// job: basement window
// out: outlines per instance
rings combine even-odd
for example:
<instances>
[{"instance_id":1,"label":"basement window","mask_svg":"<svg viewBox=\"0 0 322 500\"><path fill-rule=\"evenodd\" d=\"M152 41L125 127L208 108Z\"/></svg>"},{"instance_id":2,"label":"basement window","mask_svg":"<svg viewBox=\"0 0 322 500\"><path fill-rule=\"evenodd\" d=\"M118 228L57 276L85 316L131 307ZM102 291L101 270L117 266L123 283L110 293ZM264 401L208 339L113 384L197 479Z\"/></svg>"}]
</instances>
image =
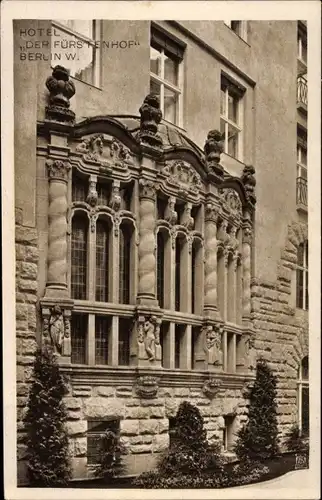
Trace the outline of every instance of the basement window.
<instances>
[{"instance_id":1,"label":"basement window","mask_svg":"<svg viewBox=\"0 0 322 500\"><path fill-rule=\"evenodd\" d=\"M120 424L118 419L100 420L92 419L94 420L88 420L87 441L87 465L97 465L99 462L103 440L104 436L106 432L112 432L119 435L120 429Z\"/></svg>"}]
</instances>

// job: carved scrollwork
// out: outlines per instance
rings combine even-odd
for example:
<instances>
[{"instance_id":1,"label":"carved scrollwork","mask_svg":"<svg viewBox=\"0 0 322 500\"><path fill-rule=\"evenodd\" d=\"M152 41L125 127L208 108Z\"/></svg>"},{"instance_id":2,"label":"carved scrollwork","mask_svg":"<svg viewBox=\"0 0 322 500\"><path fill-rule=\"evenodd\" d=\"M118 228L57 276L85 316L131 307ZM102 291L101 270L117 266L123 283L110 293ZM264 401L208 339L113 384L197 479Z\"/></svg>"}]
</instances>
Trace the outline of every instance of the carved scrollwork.
<instances>
[{"instance_id":1,"label":"carved scrollwork","mask_svg":"<svg viewBox=\"0 0 322 500\"><path fill-rule=\"evenodd\" d=\"M158 378L151 376L142 376L137 379L135 388L136 392L139 397L148 399L157 397L159 386L159 382Z\"/></svg>"},{"instance_id":2,"label":"carved scrollwork","mask_svg":"<svg viewBox=\"0 0 322 500\"><path fill-rule=\"evenodd\" d=\"M210 378L204 382L202 389L203 393L209 398L211 399L215 397L220 391L222 387L222 382L219 380L214 378Z\"/></svg>"},{"instance_id":3,"label":"carved scrollwork","mask_svg":"<svg viewBox=\"0 0 322 500\"><path fill-rule=\"evenodd\" d=\"M166 162L165 166L161 171L163 178L160 182L160 186L166 194L170 194L172 192L185 200L189 199L198 200L201 191L203 187L200 176L191 165L184 161L178 160L173 160Z\"/></svg>"}]
</instances>

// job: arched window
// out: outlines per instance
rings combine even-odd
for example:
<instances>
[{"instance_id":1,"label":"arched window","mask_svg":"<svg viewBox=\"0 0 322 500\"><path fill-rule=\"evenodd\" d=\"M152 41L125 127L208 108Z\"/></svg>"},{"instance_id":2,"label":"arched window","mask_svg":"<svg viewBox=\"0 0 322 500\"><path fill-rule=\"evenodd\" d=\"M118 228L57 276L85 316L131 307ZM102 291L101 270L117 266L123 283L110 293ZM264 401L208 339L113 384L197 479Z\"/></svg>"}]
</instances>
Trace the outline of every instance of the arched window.
<instances>
[{"instance_id":1,"label":"arched window","mask_svg":"<svg viewBox=\"0 0 322 500\"><path fill-rule=\"evenodd\" d=\"M107 223L101 220L98 220L96 226L96 291L95 295L96 301L108 302L108 283L109 265L108 261L109 251L109 234L110 230Z\"/></svg>"},{"instance_id":2,"label":"arched window","mask_svg":"<svg viewBox=\"0 0 322 500\"><path fill-rule=\"evenodd\" d=\"M132 231L130 226L126 223L121 224L119 236L120 242L119 265L119 302L125 304L129 304L130 300L130 264L131 242Z\"/></svg>"},{"instance_id":3,"label":"arched window","mask_svg":"<svg viewBox=\"0 0 322 500\"><path fill-rule=\"evenodd\" d=\"M302 360L298 372L298 423L300 431L303 436L309 436L309 365L308 356L305 356Z\"/></svg>"},{"instance_id":4,"label":"arched window","mask_svg":"<svg viewBox=\"0 0 322 500\"><path fill-rule=\"evenodd\" d=\"M308 310L309 303L308 286L308 241L300 244L298 248L297 256L296 273L296 307L301 309Z\"/></svg>"},{"instance_id":5,"label":"arched window","mask_svg":"<svg viewBox=\"0 0 322 500\"><path fill-rule=\"evenodd\" d=\"M87 218L82 215L77 214L73 217L72 224L71 251L71 297L74 299L78 299L82 300L86 299L87 269L87 239L88 223Z\"/></svg>"},{"instance_id":6,"label":"arched window","mask_svg":"<svg viewBox=\"0 0 322 500\"><path fill-rule=\"evenodd\" d=\"M160 307L163 308L164 306L164 268L165 246L165 242L164 235L160 230L157 235L157 297Z\"/></svg>"}]
</instances>

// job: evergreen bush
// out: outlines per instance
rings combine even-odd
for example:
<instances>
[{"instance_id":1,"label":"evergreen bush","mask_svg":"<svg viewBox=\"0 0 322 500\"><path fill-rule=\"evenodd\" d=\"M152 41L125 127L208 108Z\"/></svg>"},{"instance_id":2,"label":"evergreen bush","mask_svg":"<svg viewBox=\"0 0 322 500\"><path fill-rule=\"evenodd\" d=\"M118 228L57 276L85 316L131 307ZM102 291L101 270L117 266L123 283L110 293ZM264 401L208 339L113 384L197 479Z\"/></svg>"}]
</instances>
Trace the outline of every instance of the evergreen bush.
<instances>
[{"instance_id":1,"label":"evergreen bush","mask_svg":"<svg viewBox=\"0 0 322 500\"><path fill-rule=\"evenodd\" d=\"M285 444L288 451L307 455L309 454L309 447L308 440L302 437L301 434L298 424L294 424L286 436Z\"/></svg>"},{"instance_id":2,"label":"evergreen bush","mask_svg":"<svg viewBox=\"0 0 322 500\"><path fill-rule=\"evenodd\" d=\"M65 426L67 418L67 411L62 399L67 392L67 387L59 369L55 355L50 348L37 349L34 365L33 380L29 395L25 420L27 435L26 439L27 449L27 468L30 485L36 487L57 487L66 485L71 476L71 472L68 448L68 438Z\"/></svg>"},{"instance_id":3,"label":"evergreen bush","mask_svg":"<svg viewBox=\"0 0 322 500\"><path fill-rule=\"evenodd\" d=\"M235 447L235 452L240 460L244 460L259 461L279 455L278 437L276 392L276 378L265 360L260 359L257 363L256 370L256 378L253 387L247 392L246 397L249 401L248 421L239 431L237 435L237 441Z\"/></svg>"},{"instance_id":4,"label":"evergreen bush","mask_svg":"<svg viewBox=\"0 0 322 500\"><path fill-rule=\"evenodd\" d=\"M126 449L123 443L121 442L119 434L112 431L106 431L103 437L100 450L99 462L95 470L95 474L97 477L101 477L105 480L111 479L111 478L121 474L125 469L123 461L123 455L126 454Z\"/></svg>"}]
</instances>

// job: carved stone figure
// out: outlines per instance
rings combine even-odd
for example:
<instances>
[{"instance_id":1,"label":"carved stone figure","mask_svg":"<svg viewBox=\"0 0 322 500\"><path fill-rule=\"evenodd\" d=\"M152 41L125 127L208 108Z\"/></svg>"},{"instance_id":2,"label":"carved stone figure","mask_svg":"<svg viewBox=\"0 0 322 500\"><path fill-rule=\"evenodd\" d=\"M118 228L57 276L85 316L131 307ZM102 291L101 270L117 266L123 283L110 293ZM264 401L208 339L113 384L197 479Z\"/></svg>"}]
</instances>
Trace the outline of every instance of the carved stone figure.
<instances>
[{"instance_id":1,"label":"carved stone figure","mask_svg":"<svg viewBox=\"0 0 322 500\"><path fill-rule=\"evenodd\" d=\"M156 317L152 317L146 320L145 320L143 328L145 349L147 354L150 361L153 361L155 358L155 352L156 338L155 334L156 326Z\"/></svg>"},{"instance_id":2,"label":"carved stone figure","mask_svg":"<svg viewBox=\"0 0 322 500\"><path fill-rule=\"evenodd\" d=\"M168 160L165 166L162 170L162 174L165 176L160 185L166 193L170 191L184 199L191 198L196 200L199 199L199 194L203 187L200 176L190 164L181 160Z\"/></svg>"},{"instance_id":3,"label":"carved stone figure","mask_svg":"<svg viewBox=\"0 0 322 500\"><path fill-rule=\"evenodd\" d=\"M99 162L103 152L103 134L96 134L92 136L83 140L81 144L76 147L76 151L84 153L84 158L86 161Z\"/></svg>"},{"instance_id":4,"label":"carved stone figure","mask_svg":"<svg viewBox=\"0 0 322 500\"><path fill-rule=\"evenodd\" d=\"M165 210L165 220L169 222L169 224L174 225L176 224L178 219L178 215L176 211L175 210L175 204L176 200L175 197L171 196L170 196L168 200L168 202L167 206Z\"/></svg>"},{"instance_id":5,"label":"carved stone figure","mask_svg":"<svg viewBox=\"0 0 322 500\"><path fill-rule=\"evenodd\" d=\"M245 165L241 179L244 185L247 201L251 204L249 205L253 206L256 204L255 185L256 187L255 171L254 167L251 165Z\"/></svg>"},{"instance_id":6,"label":"carved stone figure","mask_svg":"<svg viewBox=\"0 0 322 500\"><path fill-rule=\"evenodd\" d=\"M223 180L224 176L224 168L220 164L220 157L224 149L223 141L223 137L220 131L216 130L210 130L207 136L207 139L205 143L204 150L206 158L206 163L210 173L215 175L215 176L218 181Z\"/></svg>"},{"instance_id":7,"label":"carved stone figure","mask_svg":"<svg viewBox=\"0 0 322 500\"><path fill-rule=\"evenodd\" d=\"M64 336L65 326L63 314L59 306L54 306L51 310L51 314L49 320L49 333L55 352L61 354Z\"/></svg>"},{"instance_id":8,"label":"carved stone figure","mask_svg":"<svg viewBox=\"0 0 322 500\"><path fill-rule=\"evenodd\" d=\"M121 197L119 189L119 185L113 184L112 194L111 196L110 205L113 210L117 211L120 209L121 205Z\"/></svg>"},{"instance_id":9,"label":"carved stone figure","mask_svg":"<svg viewBox=\"0 0 322 500\"><path fill-rule=\"evenodd\" d=\"M87 198L86 200L89 205L93 207L95 207L97 203L98 198L98 194L96 188L96 182L94 181L90 181L89 184L89 188Z\"/></svg>"},{"instance_id":10,"label":"carved stone figure","mask_svg":"<svg viewBox=\"0 0 322 500\"><path fill-rule=\"evenodd\" d=\"M72 80L69 79L69 71L62 66L58 65L52 70L52 75L47 78L46 82L46 86L50 93L49 100L49 106L46 107L46 119L62 122L73 122L75 118L75 113L69 109L70 105L70 99L75 95L75 86Z\"/></svg>"},{"instance_id":11,"label":"carved stone figure","mask_svg":"<svg viewBox=\"0 0 322 500\"><path fill-rule=\"evenodd\" d=\"M215 326L209 325L205 325L205 346L208 353L208 363L211 364L220 366L223 362L222 346L221 339L221 332L219 327L216 331Z\"/></svg>"},{"instance_id":12,"label":"carved stone figure","mask_svg":"<svg viewBox=\"0 0 322 500\"><path fill-rule=\"evenodd\" d=\"M186 227L188 231L191 231L194 227L194 219L191 215L191 208L190 204L186 204L184 212L182 217L181 224L185 227Z\"/></svg>"},{"instance_id":13,"label":"carved stone figure","mask_svg":"<svg viewBox=\"0 0 322 500\"><path fill-rule=\"evenodd\" d=\"M121 166L123 162L132 163L132 159L130 151L128 148L114 138L113 139L110 146L110 156L115 160L117 164Z\"/></svg>"}]
</instances>

